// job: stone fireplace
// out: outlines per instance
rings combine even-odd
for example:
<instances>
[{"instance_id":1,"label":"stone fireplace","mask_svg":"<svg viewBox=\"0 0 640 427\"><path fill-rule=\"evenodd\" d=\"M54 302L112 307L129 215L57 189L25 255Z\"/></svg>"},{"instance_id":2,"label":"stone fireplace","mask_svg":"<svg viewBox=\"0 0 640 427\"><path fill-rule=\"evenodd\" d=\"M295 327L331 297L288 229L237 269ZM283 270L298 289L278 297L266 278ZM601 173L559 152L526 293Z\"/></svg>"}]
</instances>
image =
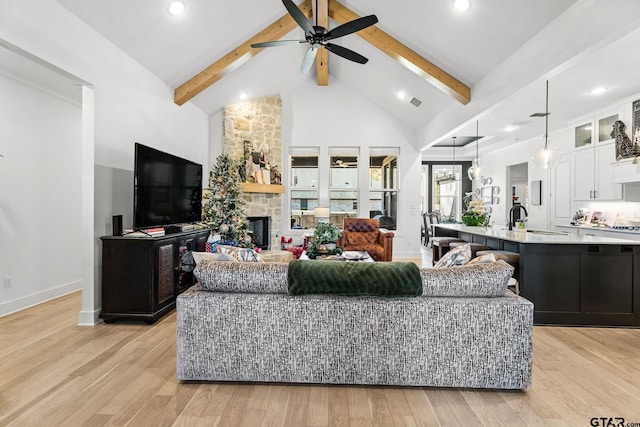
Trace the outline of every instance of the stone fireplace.
<instances>
[{"instance_id":1,"label":"stone fireplace","mask_svg":"<svg viewBox=\"0 0 640 427\"><path fill-rule=\"evenodd\" d=\"M283 110L280 96L272 96L226 106L224 110L224 136L222 152L234 158L243 159L247 144L251 146L255 144L261 147L268 147L268 157L269 167L282 171L281 115ZM277 242L277 236L281 235L283 194L279 193L243 192L242 197L246 202L246 217L270 217L270 242Z\"/></svg>"},{"instance_id":2,"label":"stone fireplace","mask_svg":"<svg viewBox=\"0 0 640 427\"><path fill-rule=\"evenodd\" d=\"M268 251L271 247L271 218L268 216L249 216L247 219L249 223L249 229L251 232L252 238L252 242L255 246Z\"/></svg>"}]
</instances>

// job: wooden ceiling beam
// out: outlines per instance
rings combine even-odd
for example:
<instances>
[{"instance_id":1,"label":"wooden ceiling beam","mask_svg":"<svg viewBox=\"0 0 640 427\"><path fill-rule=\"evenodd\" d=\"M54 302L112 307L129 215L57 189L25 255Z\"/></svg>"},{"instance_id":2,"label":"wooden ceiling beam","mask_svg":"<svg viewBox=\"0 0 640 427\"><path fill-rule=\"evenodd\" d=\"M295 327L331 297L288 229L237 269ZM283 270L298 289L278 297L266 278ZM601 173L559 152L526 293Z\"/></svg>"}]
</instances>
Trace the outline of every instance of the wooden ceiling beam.
<instances>
[{"instance_id":1,"label":"wooden ceiling beam","mask_svg":"<svg viewBox=\"0 0 640 427\"><path fill-rule=\"evenodd\" d=\"M391 57L408 69L463 104L469 104L471 97L471 92L470 88L437 66L375 26L371 26L355 33ZM329 16L339 24L345 23L360 17L336 0L329 0Z\"/></svg>"},{"instance_id":2,"label":"wooden ceiling beam","mask_svg":"<svg viewBox=\"0 0 640 427\"><path fill-rule=\"evenodd\" d=\"M190 100L226 75L234 70L246 62L252 57L264 50L260 49L251 48L251 44L272 40L278 40L299 26L288 13L231 51L214 63L175 89L174 94L174 102L179 105L182 105ZM304 14L310 18L312 14L311 0L306 0L298 6Z\"/></svg>"},{"instance_id":3,"label":"wooden ceiling beam","mask_svg":"<svg viewBox=\"0 0 640 427\"><path fill-rule=\"evenodd\" d=\"M316 63L318 86L328 86L328 81L329 66L328 59L328 51L325 47L321 47L318 51L316 57ZM316 0L312 1L313 13L314 24L317 19L317 25L321 26L328 29L329 25L328 8L328 0L317 0L317 11L316 8Z\"/></svg>"}]
</instances>

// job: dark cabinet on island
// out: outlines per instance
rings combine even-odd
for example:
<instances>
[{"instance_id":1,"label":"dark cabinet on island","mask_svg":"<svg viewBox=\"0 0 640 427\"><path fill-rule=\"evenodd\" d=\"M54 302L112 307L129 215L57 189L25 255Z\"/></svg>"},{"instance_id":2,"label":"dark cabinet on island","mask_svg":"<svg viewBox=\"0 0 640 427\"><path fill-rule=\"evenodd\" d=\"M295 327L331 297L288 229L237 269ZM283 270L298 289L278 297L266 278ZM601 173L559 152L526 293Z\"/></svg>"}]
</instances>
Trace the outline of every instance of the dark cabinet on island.
<instances>
[{"instance_id":1,"label":"dark cabinet on island","mask_svg":"<svg viewBox=\"0 0 640 427\"><path fill-rule=\"evenodd\" d=\"M534 303L534 322L539 325L629 326L640 326L640 242L623 239L549 232L516 232L497 227L471 227L455 224L441 224L436 227L436 235L460 237L464 240L484 244L490 247L519 253L519 282L520 295Z\"/></svg>"}]
</instances>

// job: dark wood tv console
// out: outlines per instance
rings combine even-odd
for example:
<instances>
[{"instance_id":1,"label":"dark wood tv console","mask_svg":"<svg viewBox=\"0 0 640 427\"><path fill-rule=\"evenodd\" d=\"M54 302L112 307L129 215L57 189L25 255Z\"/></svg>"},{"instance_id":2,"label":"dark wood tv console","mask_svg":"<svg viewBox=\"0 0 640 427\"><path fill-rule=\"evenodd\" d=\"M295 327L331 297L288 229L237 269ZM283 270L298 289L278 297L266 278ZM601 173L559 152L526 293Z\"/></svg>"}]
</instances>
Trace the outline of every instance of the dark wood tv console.
<instances>
[{"instance_id":1,"label":"dark wood tv console","mask_svg":"<svg viewBox=\"0 0 640 427\"><path fill-rule=\"evenodd\" d=\"M174 308L176 296L194 284L193 267L189 256L184 257L185 253L192 250L204 251L209 229L170 234L160 237L101 236L103 246L102 253L102 311L100 316L107 324L119 319L141 320L150 324Z\"/></svg>"}]
</instances>

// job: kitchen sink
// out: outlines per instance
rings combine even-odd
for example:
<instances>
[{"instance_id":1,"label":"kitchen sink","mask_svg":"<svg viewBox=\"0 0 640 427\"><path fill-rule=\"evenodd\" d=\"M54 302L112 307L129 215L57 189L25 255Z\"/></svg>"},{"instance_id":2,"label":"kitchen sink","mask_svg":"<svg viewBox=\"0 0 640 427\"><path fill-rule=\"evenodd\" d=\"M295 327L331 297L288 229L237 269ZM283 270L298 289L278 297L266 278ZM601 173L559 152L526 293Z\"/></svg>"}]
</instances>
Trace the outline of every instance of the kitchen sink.
<instances>
[{"instance_id":1,"label":"kitchen sink","mask_svg":"<svg viewBox=\"0 0 640 427\"><path fill-rule=\"evenodd\" d=\"M546 235L568 235L568 233L562 232L558 232L542 230L528 229L527 232L535 234Z\"/></svg>"}]
</instances>

